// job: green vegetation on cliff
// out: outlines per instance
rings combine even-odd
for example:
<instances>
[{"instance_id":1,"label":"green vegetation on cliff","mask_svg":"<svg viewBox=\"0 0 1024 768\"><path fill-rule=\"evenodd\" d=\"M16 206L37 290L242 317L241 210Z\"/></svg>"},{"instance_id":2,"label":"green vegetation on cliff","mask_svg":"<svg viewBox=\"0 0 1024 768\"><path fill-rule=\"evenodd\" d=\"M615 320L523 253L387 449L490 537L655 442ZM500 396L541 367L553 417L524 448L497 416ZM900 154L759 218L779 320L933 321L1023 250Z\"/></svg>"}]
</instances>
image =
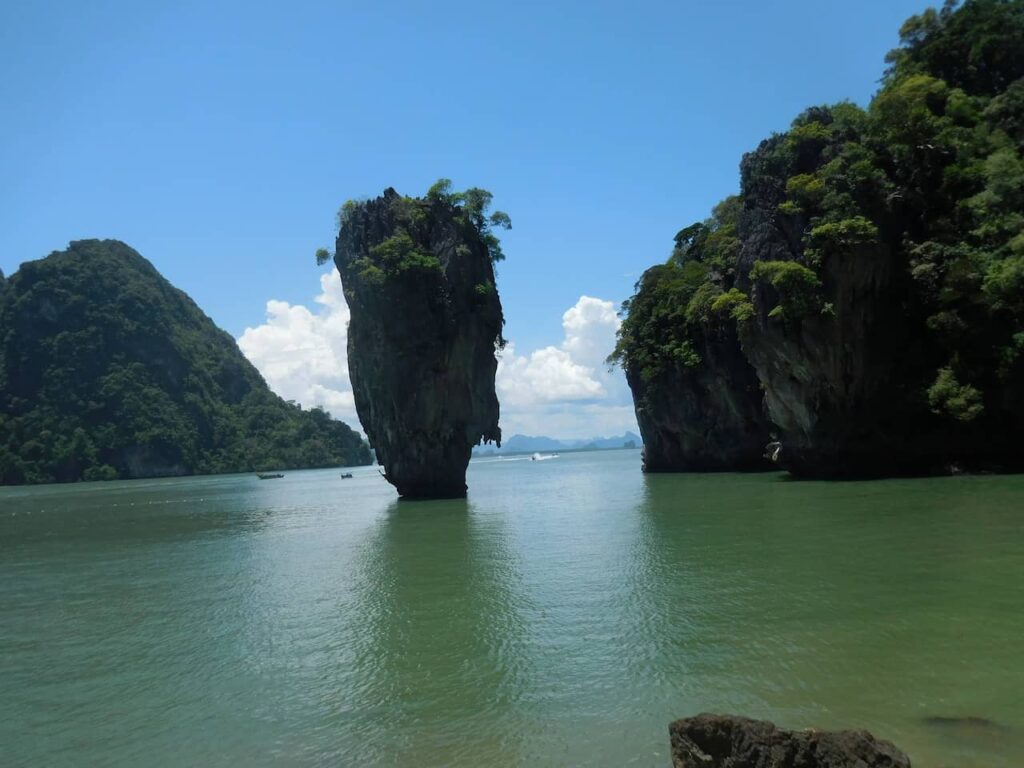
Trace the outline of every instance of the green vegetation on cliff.
<instances>
[{"instance_id":1,"label":"green vegetation on cliff","mask_svg":"<svg viewBox=\"0 0 1024 768\"><path fill-rule=\"evenodd\" d=\"M370 248L368 252L354 264L356 276L369 284L380 285L389 278L441 273L441 261L424 246L434 222L431 211L435 206L451 210L462 229L473 230L484 244L492 263L504 260L499 238L493 233L493 228L511 229L511 218L502 210L488 213L493 197L489 191L474 187L461 192L452 192L450 179L441 178L430 187L423 199L406 196L396 197L392 203L396 230L388 237ZM339 230L351 225L359 203L350 199L339 210L337 220ZM318 266L335 257L325 247L316 251L315 257ZM476 286L477 294L485 294L494 286L490 283Z\"/></svg>"},{"instance_id":2,"label":"green vegetation on cliff","mask_svg":"<svg viewBox=\"0 0 1024 768\"><path fill-rule=\"evenodd\" d=\"M0 482L7 484L54 482L166 475L249 471L261 468L298 468L370 463L369 449L352 429L318 409L306 411L274 395L228 334L216 327L188 296L168 283L148 261L122 242L89 240L73 242L67 250L25 264L0 286Z\"/></svg>"},{"instance_id":3,"label":"green vegetation on cliff","mask_svg":"<svg viewBox=\"0 0 1024 768\"><path fill-rule=\"evenodd\" d=\"M758 372L775 437L803 452L793 467L806 468L816 450L833 460L864 460L873 449L882 464L890 459L881 443L894 435L916 434L929 443L916 472L935 460L1004 459L1024 426L1024 151L1024 0L965 0L910 18L900 30L902 46L890 54L882 87L866 110L847 102L805 110L786 133L770 137L742 160L740 194L723 202L708 221L684 228L667 263L648 270L629 303L612 360L622 363L632 382L652 379L672 360L694 368L703 364L695 352L720 323L733 324L742 352ZM915 451L902 439L890 444L892 451Z\"/></svg>"}]
</instances>

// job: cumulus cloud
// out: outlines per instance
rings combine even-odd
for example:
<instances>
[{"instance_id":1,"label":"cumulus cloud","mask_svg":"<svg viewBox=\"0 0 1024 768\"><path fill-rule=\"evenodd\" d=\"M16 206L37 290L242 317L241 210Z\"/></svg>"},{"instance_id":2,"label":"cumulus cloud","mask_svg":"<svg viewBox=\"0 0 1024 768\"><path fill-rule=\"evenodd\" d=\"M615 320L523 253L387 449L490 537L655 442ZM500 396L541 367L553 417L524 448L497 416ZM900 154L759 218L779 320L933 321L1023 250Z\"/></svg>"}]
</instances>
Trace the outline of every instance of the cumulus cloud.
<instances>
[{"instance_id":1,"label":"cumulus cloud","mask_svg":"<svg viewBox=\"0 0 1024 768\"><path fill-rule=\"evenodd\" d=\"M501 354L496 379L496 386L501 404L508 406L528 406L542 403L587 400L603 397L605 393L602 383L595 379L592 369L575 362L566 349L550 346L534 351L527 356L517 356L514 343L509 343Z\"/></svg>"},{"instance_id":2,"label":"cumulus cloud","mask_svg":"<svg viewBox=\"0 0 1024 768\"><path fill-rule=\"evenodd\" d=\"M339 418L358 428L358 424L348 371L346 350L348 325L350 313L343 296L340 278L335 270L323 273L320 280L321 292L314 300L316 306L312 312L308 307L271 299L266 306L267 321L260 326L246 329L238 340L239 347L265 378L269 386L283 398L301 403L305 407L321 406Z\"/></svg>"},{"instance_id":3,"label":"cumulus cloud","mask_svg":"<svg viewBox=\"0 0 1024 768\"><path fill-rule=\"evenodd\" d=\"M614 345L619 322L613 302L583 295L562 317L563 339L560 344L521 353L511 341L499 356L496 385L501 408L501 426L506 437L516 433L539 434L568 439L613 435L637 429L630 396L620 371L609 371L604 361ZM267 301L265 324L246 329L238 341L239 347L279 395L308 407L321 406L358 429L346 358L347 330L350 315L336 270L321 275L321 292L314 300L314 309L277 300Z\"/></svg>"},{"instance_id":4,"label":"cumulus cloud","mask_svg":"<svg viewBox=\"0 0 1024 768\"><path fill-rule=\"evenodd\" d=\"M613 302L583 295L577 303L563 314L562 322L564 337L560 346L549 346L520 356L511 342L500 356L496 382L502 413L501 423L504 434L541 434L563 438L583 438L616 434L636 429L635 417L627 387L620 371L609 371L605 360L615 344L615 335L620 323Z\"/></svg>"},{"instance_id":5,"label":"cumulus cloud","mask_svg":"<svg viewBox=\"0 0 1024 768\"><path fill-rule=\"evenodd\" d=\"M612 302L582 295L576 304L563 314L563 327L566 335L563 347L573 359L584 365L596 368L604 366L607 357L614 347L616 334L621 323Z\"/></svg>"}]
</instances>

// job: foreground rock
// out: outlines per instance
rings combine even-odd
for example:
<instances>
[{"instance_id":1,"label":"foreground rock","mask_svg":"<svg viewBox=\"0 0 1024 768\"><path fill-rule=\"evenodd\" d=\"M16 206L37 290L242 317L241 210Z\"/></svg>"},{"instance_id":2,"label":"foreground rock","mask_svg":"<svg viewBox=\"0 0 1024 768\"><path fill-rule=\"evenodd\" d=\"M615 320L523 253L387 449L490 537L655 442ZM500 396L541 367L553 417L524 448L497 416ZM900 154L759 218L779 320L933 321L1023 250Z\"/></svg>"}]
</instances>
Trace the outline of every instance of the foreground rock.
<instances>
[{"instance_id":1,"label":"foreground rock","mask_svg":"<svg viewBox=\"0 0 1024 768\"><path fill-rule=\"evenodd\" d=\"M674 768L910 768L910 758L889 742L878 740L866 731L792 731L779 728L770 722L725 715L703 714L694 717L677 720L669 726Z\"/></svg>"},{"instance_id":2,"label":"foreground rock","mask_svg":"<svg viewBox=\"0 0 1024 768\"><path fill-rule=\"evenodd\" d=\"M352 316L347 339L349 369L358 416L389 482L406 498L452 498L466 495L465 473L473 446L484 440L500 443L499 406L495 392L496 348L502 344L503 319L492 262L501 253L483 215L490 196L480 189L454 196L443 186L420 199L401 196L391 188L375 200L345 204L334 258Z\"/></svg>"}]
</instances>

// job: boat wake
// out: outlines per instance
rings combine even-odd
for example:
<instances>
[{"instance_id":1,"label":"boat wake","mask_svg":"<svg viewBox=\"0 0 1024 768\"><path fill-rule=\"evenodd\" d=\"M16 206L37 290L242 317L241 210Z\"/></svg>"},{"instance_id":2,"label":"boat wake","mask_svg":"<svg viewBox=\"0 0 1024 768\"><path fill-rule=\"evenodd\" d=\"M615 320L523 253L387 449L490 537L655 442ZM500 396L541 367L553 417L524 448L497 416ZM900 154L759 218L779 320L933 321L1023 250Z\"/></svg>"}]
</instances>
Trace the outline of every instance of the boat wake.
<instances>
[{"instance_id":1,"label":"boat wake","mask_svg":"<svg viewBox=\"0 0 1024 768\"><path fill-rule=\"evenodd\" d=\"M560 454L543 454L535 453L531 455L499 456L495 457L477 458L472 459L473 464L518 462L527 461L543 461L558 458Z\"/></svg>"}]
</instances>

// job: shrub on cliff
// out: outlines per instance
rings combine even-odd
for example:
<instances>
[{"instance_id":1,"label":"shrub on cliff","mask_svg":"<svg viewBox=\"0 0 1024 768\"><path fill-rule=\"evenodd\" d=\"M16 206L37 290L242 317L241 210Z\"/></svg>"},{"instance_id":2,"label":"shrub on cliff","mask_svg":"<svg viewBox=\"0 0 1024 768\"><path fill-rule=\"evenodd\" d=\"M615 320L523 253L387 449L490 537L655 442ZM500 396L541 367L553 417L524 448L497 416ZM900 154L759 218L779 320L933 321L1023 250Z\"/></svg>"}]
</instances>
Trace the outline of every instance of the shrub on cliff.
<instances>
[{"instance_id":1,"label":"shrub on cliff","mask_svg":"<svg viewBox=\"0 0 1024 768\"><path fill-rule=\"evenodd\" d=\"M488 213L493 197L489 191L474 187L461 192L452 192L450 179L441 178L429 188L424 198L402 197L397 205L398 210L396 232L386 240L374 246L369 254L360 260L357 270L365 279L378 284L391 277L439 269L440 265L436 258L417 245L417 241L423 242L430 219L428 212L431 205L440 204L452 207L466 224L474 228L487 248L492 264L505 259L494 228L511 229L511 218L503 210ZM355 201L348 200L337 213L339 230L349 221L356 205ZM316 264L321 265L334 256L325 248L319 248L315 253Z\"/></svg>"}]
</instances>

